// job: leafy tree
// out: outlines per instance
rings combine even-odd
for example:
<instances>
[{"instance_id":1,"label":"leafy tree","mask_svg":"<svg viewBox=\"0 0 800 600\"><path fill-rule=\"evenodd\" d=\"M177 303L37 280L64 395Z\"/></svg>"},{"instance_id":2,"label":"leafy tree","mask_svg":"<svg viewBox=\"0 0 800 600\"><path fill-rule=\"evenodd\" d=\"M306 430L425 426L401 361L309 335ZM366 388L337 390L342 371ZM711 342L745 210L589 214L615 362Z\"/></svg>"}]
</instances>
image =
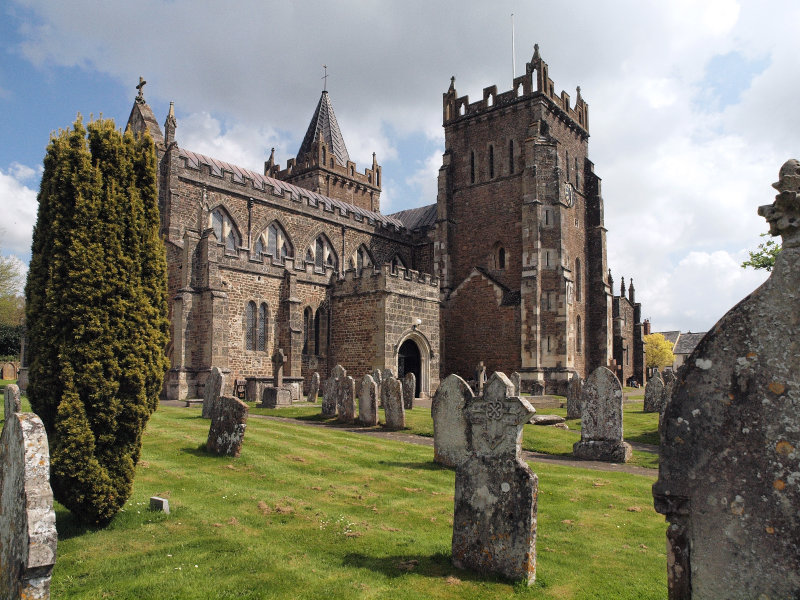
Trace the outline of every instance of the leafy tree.
<instances>
[{"instance_id":1,"label":"leafy tree","mask_svg":"<svg viewBox=\"0 0 800 600\"><path fill-rule=\"evenodd\" d=\"M766 240L766 242L759 244L757 250L753 251L749 251L750 258L742 263L740 267L744 268L751 267L755 269L764 269L769 272L773 268L777 255L781 249L781 245L773 239ZM769 233L761 233L762 237L770 235Z\"/></svg>"},{"instance_id":2,"label":"leafy tree","mask_svg":"<svg viewBox=\"0 0 800 600\"><path fill-rule=\"evenodd\" d=\"M46 151L26 294L26 314L29 342L29 399L34 410L42 419L50 440L52 484L56 498L79 518L90 523L107 523L129 499L144 428L157 403L167 364L164 350L167 340L166 269L165 251L159 236L155 151L152 139L119 132L110 119L89 123L88 134L79 116L72 129L54 135Z\"/></svg>"},{"instance_id":3,"label":"leafy tree","mask_svg":"<svg viewBox=\"0 0 800 600\"><path fill-rule=\"evenodd\" d=\"M667 340L661 333L655 333L644 336L644 344L646 356L646 367L658 367L659 369L674 363L673 344Z\"/></svg>"},{"instance_id":4,"label":"leafy tree","mask_svg":"<svg viewBox=\"0 0 800 600\"><path fill-rule=\"evenodd\" d=\"M18 360L21 347L21 342L24 331L24 325L11 325L0 322L0 358L5 357L11 357L11 360ZM5 360L0 360L1 363Z\"/></svg>"},{"instance_id":5,"label":"leafy tree","mask_svg":"<svg viewBox=\"0 0 800 600\"><path fill-rule=\"evenodd\" d=\"M11 257L0 257L0 324L12 326L18 326L23 322L24 316L24 303L23 299L19 294L21 290L21 283L20 266L19 261ZM18 347L14 352L16 355L19 351Z\"/></svg>"}]
</instances>

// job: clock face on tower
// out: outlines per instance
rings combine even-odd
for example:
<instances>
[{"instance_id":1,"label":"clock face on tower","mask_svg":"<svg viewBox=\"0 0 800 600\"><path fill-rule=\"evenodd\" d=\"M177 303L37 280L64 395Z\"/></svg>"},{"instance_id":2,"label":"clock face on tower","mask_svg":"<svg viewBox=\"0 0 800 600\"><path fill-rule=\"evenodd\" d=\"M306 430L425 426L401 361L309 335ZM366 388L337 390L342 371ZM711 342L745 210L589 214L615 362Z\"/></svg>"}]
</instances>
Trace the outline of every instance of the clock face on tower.
<instances>
[{"instance_id":1,"label":"clock face on tower","mask_svg":"<svg viewBox=\"0 0 800 600\"><path fill-rule=\"evenodd\" d=\"M575 192L574 188L571 183L567 182L564 187L564 200L565 204L569 207L573 207L575 200Z\"/></svg>"}]
</instances>

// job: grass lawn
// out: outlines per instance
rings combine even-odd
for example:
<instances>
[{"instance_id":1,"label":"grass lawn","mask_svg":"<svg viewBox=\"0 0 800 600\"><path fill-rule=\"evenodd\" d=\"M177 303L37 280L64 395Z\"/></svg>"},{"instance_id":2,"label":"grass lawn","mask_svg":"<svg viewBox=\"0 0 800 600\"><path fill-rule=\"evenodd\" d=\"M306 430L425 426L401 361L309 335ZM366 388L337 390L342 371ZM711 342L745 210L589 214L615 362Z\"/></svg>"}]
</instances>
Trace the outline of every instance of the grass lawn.
<instances>
[{"instance_id":1,"label":"grass lawn","mask_svg":"<svg viewBox=\"0 0 800 600\"><path fill-rule=\"evenodd\" d=\"M580 440L581 419L571 419L566 421L569 431L557 428L529 425L524 426L523 449L548 454L568 456L572 454L573 444ZM625 403L623 410L625 440L630 441L658 445L658 413L643 413L641 402ZM251 403L251 413L319 421L336 421L320 416L321 404L303 404L290 407L274 409L265 409L255 408L255 404ZM406 412L406 426L409 433L433 437L433 426L430 410L426 408L416 408ZM658 465L658 455L650 452L634 450L630 464L656 469ZM536 412L540 414L556 414L566 418L566 408L543 408ZM383 411L379 408L379 420L383 422Z\"/></svg>"},{"instance_id":2,"label":"grass lawn","mask_svg":"<svg viewBox=\"0 0 800 600\"><path fill-rule=\"evenodd\" d=\"M59 544L52 584L53 598L179 599L210 598L454 598L661 598L666 597L665 523L653 510L650 487L654 478L541 464L534 465L539 477L537 582L531 587L457 570L450 563L454 472L432 464L432 449L323 428L310 428L290 422L250 419L241 458L210 457L202 449L210 424L194 409L161 407L152 417L146 431L133 496L121 514L105 529L87 528L76 523L68 512L57 505ZM170 498L171 515L148 511L148 498L154 494Z\"/></svg>"}]
</instances>

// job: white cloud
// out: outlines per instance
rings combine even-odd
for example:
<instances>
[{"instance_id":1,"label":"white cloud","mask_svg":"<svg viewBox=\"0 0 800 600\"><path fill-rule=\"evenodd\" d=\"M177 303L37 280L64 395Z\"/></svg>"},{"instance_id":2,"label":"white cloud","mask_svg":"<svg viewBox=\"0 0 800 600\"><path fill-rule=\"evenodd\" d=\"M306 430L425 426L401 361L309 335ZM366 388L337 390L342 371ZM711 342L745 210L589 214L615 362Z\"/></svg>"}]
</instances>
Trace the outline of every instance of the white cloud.
<instances>
[{"instance_id":1,"label":"white cloud","mask_svg":"<svg viewBox=\"0 0 800 600\"><path fill-rule=\"evenodd\" d=\"M0 252L6 255L15 255L23 258L27 261L30 255L32 232L36 219L38 204L36 200L37 192L25 184L31 182L40 172L22 164L14 163L4 170L0 168L0 212L3 216L0 232Z\"/></svg>"}]
</instances>

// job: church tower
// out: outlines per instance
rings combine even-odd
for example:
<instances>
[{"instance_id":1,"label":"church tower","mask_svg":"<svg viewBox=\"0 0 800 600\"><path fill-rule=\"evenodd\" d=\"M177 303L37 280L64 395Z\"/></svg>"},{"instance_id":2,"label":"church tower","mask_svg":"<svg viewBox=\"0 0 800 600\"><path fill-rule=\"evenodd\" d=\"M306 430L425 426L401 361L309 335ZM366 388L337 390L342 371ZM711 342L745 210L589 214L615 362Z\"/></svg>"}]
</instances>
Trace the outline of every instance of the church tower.
<instances>
[{"instance_id":1,"label":"church tower","mask_svg":"<svg viewBox=\"0 0 800 600\"><path fill-rule=\"evenodd\" d=\"M286 170L280 170L276 163L272 154L265 165L265 175L288 182L332 198L338 199L369 211L380 212L381 168L377 163L374 152L371 169L366 169L363 174L358 172L355 163L351 161L327 91L323 91L296 158L288 160Z\"/></svg>"},{"instance_id":2,"label":"church tower","mask_svg":"<svg viewBox=\"0 0 800 600\"><path fill-rule=\"evenodd\" d=\"M484 89L482 99L472 103L456 93L454 78L443 98L443 125L445 129L445 151L439 175L436 242L434 246L435 269L441 280L443 355L444 372L454 372L470 378L477 362L484 361L488 370L519 371L524 391L544 388L547 393L562 393L573 372L585 378L595 367L608 365L612 355L611 304L612 293L607 281L606 244L600 182L588 157L588 107L578 88L574 106L567 92L557 95L537 45L524 75L514 78L511 90L499 94L495 85Z\"/></svg>"}]
</instances>

